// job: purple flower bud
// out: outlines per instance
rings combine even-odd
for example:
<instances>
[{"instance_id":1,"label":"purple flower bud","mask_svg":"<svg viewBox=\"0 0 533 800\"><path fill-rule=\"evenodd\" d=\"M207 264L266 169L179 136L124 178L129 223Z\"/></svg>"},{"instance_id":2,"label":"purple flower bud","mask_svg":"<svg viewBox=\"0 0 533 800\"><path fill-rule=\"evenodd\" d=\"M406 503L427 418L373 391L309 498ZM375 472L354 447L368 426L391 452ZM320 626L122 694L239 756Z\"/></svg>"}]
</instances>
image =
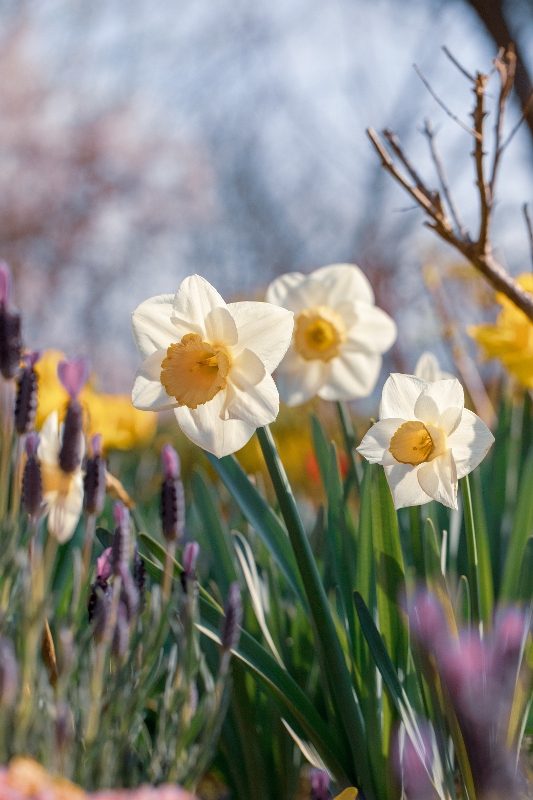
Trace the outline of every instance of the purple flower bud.
<instances>
[{"instance_id":1,"label":"purple flower bud","mask_svg":"<svg viewBox=\"0 0 533 800\"><path fill-rule=\"evenodd\" d=\"M0 371L6 380L12 379L16 374L19 368L23 348L21 334L21 318L18 313L8 311L4 304L0 302Z\"/></svg>"},{"instance_id":2,"label":"purple flower bud","mask_svg":"<svg viewBox=\"0 0 533 800\"><path fill-rule=\"evenodd\" d=\"M101 513L105 504L106 490L106 464L101 455L101 436L95 435L92 441L93 457L87 459L84 480L84 508L86 513L92 515L97 515Z\"/></svg>"},{"instance_id":3,"label":"purple flower bud","mask_svg":"<svg viewBox=\"0 0 533 800\"><path fill-rule=\"evenodd\" d=\"M101 556L97 558L96 578L101 580L107 582L113 573L112 560L112 548L108 547L103 552Z\"/></svg>"},{"instance_id":4,"label":"purple flower bud","mask_svg":"<svg viewBox=\"0 0 533 800\"><path fill-rule=\"evenodd\" d=\"M122 581L121 601L126 609L128 622L130 622L138 613L140 602L139 593L128 568L127 564L120 564L118 568Z\"/></svg>"},{"instance_id":5,"label":"purple flower bud","mask_svg":"<svg viewBox=\"0 0 533 800\"><path fill-rule=\"evenodd\" d=\"M403 737L396 735L392 749L392 756L394 769L398 778L403 784L405 795L410 800L435 800L438 796L432 784L428 770L431 766L432 756L431 740L428 727L422 724L418 727L421 732L421 740L416 747L407 735Z\"/></svg>"},{"instance_id":6,"label":"purple flower bud","mask_svg":"<svg viewBox=\"0 0 533 800\"><path fill-rule=\"evenodd\" d=\"M93 457L102 457L102 452L103 438L101 434L97 433L92 437L91 442L91 446Z\"/></svg>"},{"instance_id":7,"label":"purple flower bud","mask_svg":"<svg viewBox=\"0 0 533 800\"><path fill-rule=\"evenodd\" d=\"M222 626L221 641L222 649L229 652L236 647L240 638L240 628L242 621L242 615L243 613L239 583L233 582L230 586L225 609L225 615Z\"/></svg>"},{"instance_id":8,"label":"purple flower bud","mask_svg":"<svg viewBox=\"0 0 533 800\"><path fill-rule=\"evenodd\" d=\"M450 636L448 627L442 607L435 597L425 590L417 590L409 606L409 620L412 632L422 645L431 650L445 648L450 645Z\"/></svg>"},{"instance_id":9,"label":"purple flower bud","mask_svg":"<svg viewBox=\"0 0 533 800\"><path fill-rule=\"evenodd\" d=\"M83 422L83 413L82 408L78 401L74 399L68 403L66 416L63 427L62 441L59 456L59 467L66 473L73 473L78 469L82 462L83 440L82 428Z\"/></svg>"},{"instance_id":10,"label":"purple flower bud","mask_svg":"<svg viewBox=\"0 0 533 800\"><path fill-rule=\"evenodd\" d=\"M110 614L113 596L113 589L111 585L97 577L97 579L91 588L91 593L88 604L88 611L89 621L94 623L93 635L97 642L101 642L105 634Z\"/></svg>"},{"instance_id":11,"label":"purple flower bud","mask_svg":"<svg viewBox=\"0 0 533 800\"><path fill-rule=\"evenodd\" d=\"M78 395L88 378L88 361L84 358L77 358L66 360L59 363L57 370L59 380L69 395L72 400L76 400Z\"/></svg>"},{"instance_id":12,"label":"purple flower bud","mask_svg":"<svg viewBox=\"0 0 533 800\"><path fill-rule=\"evenodd\" d=\"M317 769L312 769L310 774L311 790L311 796L310 800L331 800L332 794L329 787L330 785L330 779L329 775L326 771Z\"/></svg>"},{"instance_id":13,"label":"purple flower bud","mask_svg":"<svg viewBox=\"0 0 533 800\"><path fill-rule=\"evenodd\" d=\"M186 543L183 554L184 570L187 576L192 578L195 572L196 564L200 549L199 545L196 541Z\"/></svg>"},{"instance_id":14,"label":"purple flower bud","mask_svg":"<svg viewBox=\"0 0 533 800\"><path fill-rule=\"evenodd\" d=\"M161 497L161 516L163 533L167 541L176 541L180 539L183 534L185 523L185 502L183 485L180 479L175 480L167 478L162 482Z\"/></svg>"},{"instance_id":15,"label":"purple flower bud","mask_svg":"<svg viewBox=\"0 0 533 800\"><path fill-rule=\"evenodd\" d=\"M112 643L112 650L113 654L116 658L121 660L125 658L128 648L130 635L127 610L124 603L120 602L117 611L117 618Z\"/></svg>"},{"instance_id":16,"label":"purple flower bud","mask_svg":"<svg viewBox=\"0 0 533 800\"><path fill-rule=\"evenodd\" d=\"M134 549L133 568L133 579L137 588L139 594L140 604L141 611L144 607L146 584L146 568L143 560L139 554L136 545Z\"/></svg>"},{"instance_id":17,"label":"purple flower bud","mask_svg":"<svg viewBox=\"0 0 533 800\"><path fill-rule=\"evenodd\" d=\"M8 265L5 261L0 261L0 304L7 306L9 305L11 293L11 284L12 280L11 275L11 271Z\"/></svg>"},{"instance_id":18,"label":"purple flower bud","mask_svg":"<svg viewBox=\"0 0 533 800\"><path fill-rule=\"evenodd\" d=\"M42 504L42 498L43 492L41 466L36 454L39 442L39 438L37 434L30 434L27 439L26 444L26 451L28 456L23 470L21 492L22 507L30 517L35 517L39 514Z\"/></svg>"},{"instance_id":19,"label":"purple flower bud","mask_svg":"<svg viewBox=\"0 0 533 800\"><path fill-rule=\"evenodd\" d=\"M37 407L37 399L38 377L33 365L38 359L40 354L36 352L25 355L26 365L18 377L15 406L15 428L18 434L22 435L29 432L33 426Z\"/></svg>"},{"instance_id":20,"label":"purple flower bud","mask_svg":"<svg viewBox=\"0 0 533 800\"><path fill-rule=\"evenodd\" d=\"M180 460L178 455L174 448L169 444L165 444L162 449L161 454L163 470L166 479L173 480L177 479L180 475Z\"/></svg>"},{"instance_id":21,"label":"purple flower bud","mask_svg":"<svg viewBox=\"0 0 533 800\"><path fill-rule=\"evenodd\" d=\"M0 640L0 706L8 708L14 706L18 691L18 666L12 641L3 637Z\"/></svg>"},{"instance_id":22,"label":"purple flower bud","mask_svg":"<svg viewBox=\"0 0 533 800\"><path fill-rule=\"evenodd\" d=\"M118 574L119 565L128 563L130 555L130 528L129 511L122 503L118 502L114 504L114 517L117 524L115 530L112 545L112 563L115 574Z\"/></svg>"}]
</instances>

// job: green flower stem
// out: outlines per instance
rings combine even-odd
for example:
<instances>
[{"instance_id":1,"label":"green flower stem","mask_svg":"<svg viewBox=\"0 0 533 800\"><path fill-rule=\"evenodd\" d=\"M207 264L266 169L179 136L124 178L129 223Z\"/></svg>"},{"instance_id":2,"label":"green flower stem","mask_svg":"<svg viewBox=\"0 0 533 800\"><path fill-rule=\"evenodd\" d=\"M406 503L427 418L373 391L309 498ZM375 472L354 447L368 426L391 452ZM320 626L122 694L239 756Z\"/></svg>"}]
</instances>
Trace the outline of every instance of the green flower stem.
<instances>
[{"instance_id":1,"label":"green flower stem","mask_svg":"<svg viewBox=\"0 0 533 800\"><path fill-rule=\"evenodd\" d=\"M422 535L422 528L420 516L420 510L419 506L409 506L410 530L410 539L412 560L415 568L415 573L417 578L424 578L425 573L424 566L424 551Z\"/></svg>"},{"instance_id":2,"label":"green flower stem","mask_svg":"<svg viewBox=\"0 0 533 800\"><path fill-rule=\"evenodd\" d=\"M357 443L356 436L347 402L342 401L336 403L337 408L346 448L350 463L350 472L359 494L361 479L359 473L359 469L355 455L355 450Z\"/></svg>"},{"instance_id":3,"label":"green flower stem","mask_svg":"<svg viewBox=\"0 0 533 800\"><path fill-rule=\"evenodd\" d=\"M264 426L256 431L290 539L301 575L315 630L315 643L321 657L321 666L327 676L329 687L351 751L354 773L367 795L371 790L371 781L365 755L364 723L354 697L354 690L326 595L310 545L308 538L302 524L287 476L277 453L270 429Z\"/></svg>"},{"instance_id":4,"label":"green flower stem","mask_svg":"<svg viewBox=\"0 0 533 800\"><path fill-rule=\"evenodd\" d=\"M0 378L2 384L2 407L3 423L0 462L0 523L3 522L6 516L9 493L13 430L14 426L13 420L14 406L14 389L13 382Z\"/></svg>"},{"instance_id":5,"label":"green flower stem","mask_svg":"<svg viewBox=\"0 0 533 800\"><path fill-rule=\"evenodd\" d=\"M168 602L171 593L174 567L174 558L176 546L176 541L167 541L165 561L163 581L162 592L163 601L164 603Z\"/></svg>"},{"instance_id":6,"label":"green flower stem","mask_svg":"<svg viewBox=\"0 0 533 800\"><path fill-rule=\"evenodd\" d=\"M483 634L483 624L481 606L481 599L479 578L478 555L470 485L468 475L460 479L463 502L469 572L469 580L471 596L473 624L479 624L480 634Z\"/></svg>"}]
</instances>

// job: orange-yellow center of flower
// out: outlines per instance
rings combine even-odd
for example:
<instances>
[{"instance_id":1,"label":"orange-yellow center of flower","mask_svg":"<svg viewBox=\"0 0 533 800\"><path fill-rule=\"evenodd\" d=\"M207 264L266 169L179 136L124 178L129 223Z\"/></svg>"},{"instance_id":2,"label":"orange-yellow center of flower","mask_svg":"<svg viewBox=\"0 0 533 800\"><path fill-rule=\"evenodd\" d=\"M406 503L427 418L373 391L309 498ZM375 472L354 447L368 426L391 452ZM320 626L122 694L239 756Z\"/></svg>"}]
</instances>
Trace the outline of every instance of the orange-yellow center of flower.
<instances>
[{"instance_id":1,"label":"orange-yellow center of flower","mask_svg":"<svg viewBox=\"0 0 533 800\"><path fill-rule=\"evenodd\" d=\"M301 312L296 318L294 332L294 347L301 357L307 360L321 359L326 362L339 355L341 346L346 338L346 328L342 316L326 306L317 306Z\"/></svg>"},{"instance_id":2,"label":"orange-yellow center of flower","mask_svg":"<svg viewBox=\"0 0 533 800\"><path fill-rule=\"evenodd\" d=\"M225 348L220 345L212 345L202 341L202 337L197 334L186 334L180 342L171 344L167 350L167 355L162 363L160 380L168 395L175 398L181 405L185 405L192 409L213 399L218 392L225 388L227 376L231 365L230 358Z\"/></svg>"},{"instance_id":3,"label":"orange-yellow center of flower","mask_svg":"<svg viewBox=\"0 0 533 800\"><path fill-rule=\"evenodd\" d=\"M58 491L58 498L65 498L68 496L73 476L71 473L66 473L57 466L41 461L41 469L43 489L43 493Z\"/></svg>"},{"instance_id":4,"label":"orange-yellow center of flower","mask_svg":"<svg viewBox=\"0 0 533 800\"><path fill-rule=\"evenodd\" d=\"M415 466L428 461L435 448L433 440L425 425L419 421L409 421L401 425L393 435L390 442L389 451L398 462Z\"/></svg>"}]
</instances>

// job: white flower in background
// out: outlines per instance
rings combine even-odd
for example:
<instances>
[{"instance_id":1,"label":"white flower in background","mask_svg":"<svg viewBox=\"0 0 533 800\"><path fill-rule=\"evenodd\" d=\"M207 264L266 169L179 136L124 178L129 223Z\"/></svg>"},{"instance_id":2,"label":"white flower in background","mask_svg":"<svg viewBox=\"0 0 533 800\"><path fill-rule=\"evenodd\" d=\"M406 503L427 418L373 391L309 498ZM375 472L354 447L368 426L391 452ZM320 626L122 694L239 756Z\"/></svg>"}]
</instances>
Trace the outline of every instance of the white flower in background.
<instances>
[{"instance_id":1,"label":"white flower in background","mask_svg":"<svg viewBox=\"0 0 533 800\"><path fill-rule=\"evenodd\" d=\"M293 326L293 313L267 303L253 302L226 303L214 288L203 278L193 275L182 282L176 295L164 295L152 298L139 305L132 316L133 334L137 348L144 361L137 373L132 391L132 402L137 408L156 411L172 408L183 432L197 445L219 457L235 452L244 446L258 427L269 424L276 418L279 408L279 395L271 374L283 357L290 342Z\"/></svg>"},{"instance_id":2,"label":"white flower in background","mask_svg":"<svg viewBox=\"0 0 533 800\"><path fill-rule=\"evenodd\" d=\"M357 449L369 462L383 464L396 508L424 504L434 499L451 508L457 508L457 493L458 479L468 474L481 462L495 438L477 415L464 408L464 395L462 387L457 379L428 382L410 375L392 374L385 383L380 410L380 420L370 428Z\"/></svg>"},{"instance_id":3,"label":"white flower in background","mask_svg":"<svg viewBox=\"0 0 533 800\"><path fill-rule=\"evenodd\" d=\"M441 370L439 362L435 355L428 351L424 351L420 357L415 367L414 374L417 377L429 382L433 382L441 380L452 379L456 378L453 374Z\"/></svg>"},{"instance_id":4,"label":"white flower in background","mask_svg":"<svg viewBox=\"0 0 533 800\"><path fill-rule=\"evenodd\" d=\"M328 401L349 400L370 395L377 381L382 363L381 355L395 342L397 332L395 323L386 313L374 305L374 295L367 279L357 266L346 264L335 264L318 269L310 274L288 273L274 280L267 290L267 301L295 312L295 322L292 343L276 374L280 395L287 405L294 406L303 403L316 395Z\"/></svg>"},{"instance_id":5,"label":"white flower in background","mask_svg":"<svg viewBox=\"0 0 533 800\"><path fill-rule=\"evenodd\" d=\"M66 473L59 467L59 456L63 425L59 426L57 410L46 418L39 435L39 443L37 451L37 455L41 463L41 470L43 486L43 500L48 513L47 530L60 543L64 543L72 537L83 509L83 474L80 467L71 473Z\"/></svg>"}]
</instances>

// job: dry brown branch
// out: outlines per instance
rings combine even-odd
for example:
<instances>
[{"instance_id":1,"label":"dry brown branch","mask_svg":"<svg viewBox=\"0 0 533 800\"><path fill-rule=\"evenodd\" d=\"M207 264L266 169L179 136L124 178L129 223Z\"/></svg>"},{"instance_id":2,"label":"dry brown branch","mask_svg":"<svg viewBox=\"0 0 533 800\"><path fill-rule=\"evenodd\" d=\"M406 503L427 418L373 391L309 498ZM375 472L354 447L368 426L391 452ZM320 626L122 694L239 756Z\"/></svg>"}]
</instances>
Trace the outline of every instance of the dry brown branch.
<instances>
[{"instance_id":1,"label":"dry brown branch","mask_svg":"<svg viewBox=\"0 0 533 800\"><path fill-rule=\"evenodd\" d=\"M467 132L473 135L475 135L474 131L447 107L440 97L436 93L431 86L417 65L413 64L414 68L418 75L432 96L450 118L462 127Z\"/></svg>"},{"instance_id":2,"label":"dry brown branch","mask_svg":"<svg viewBox=\"0 0 533 800\"><path fill-rule=\"evenodd\" d=\"M406 156L397 137L389 129L382 134L394 154L389 153L384 143L373 129L368 129L367 133L381 160L382 165L411 196L430 218L426 222L442 239L454 247L482 274L495 290L504 294L533 321L533 297L518 285L495 258L490 243L490 224L494 201L493 186L501 153L505 145L500 146L505 104L508 100L514 78L513 51L508 49L504 54L500 53L495 63L500 79L499 111L496 123L496 146L490 184L485 177L484 151L485 127L484 129L486 88L489 77L479 72L474 79L475 106L472 115L474 126L473 130L463 124L439 101L446 111L471 133L474 139L474 153L480 209L480 224L477 239L472 238L459 221L459 217L451 196L442 165L435 150L434 158L445 198L450 208L452 219L447 214L437 190L429 188L420 177ZM438 99L421 73L417 70L433 96ZM395 163L393 156L399 160L407 174ZM427 134L431 144L433 134Z\"/></svg>"},{"instance_id":3,"label":"dry brown branch","mask_svg":"<svg viewBox=\"0 0 533 800\"><path fill-rule=\"evenodd\" d=\"M445 171L436 147L435 138L435 133L432 128L429 120L425 120L424 133L428 139L431 154L441 185L442 191L450 209L451 214L459 232L464 239L467 235L466 230L460 216L456 205L453 199Z\"/></svg>"},{"instance_id":4,"label":"dry brown branch","mask_svg":"<svg viewBox=\"0 0 533 800\"><path fill-rule=\"evenodd\" d=\"M506 53L504 48L500 48L498 55L494 60L494 64L500 76L500 90L497 115L497 120L495 128L495 138L494 155L490 187L491 195L494 195L496 176L500 158L502 153L502 135L504 115L506 103L513 87L516 73L516 56L513 45L510 45Z\"/></svg>"},{"instance_id":5,"label":"dry brown branch","mask_svg":"<svg viewBox=\"0 0 533 800\"><path fill-rule=\"evenodd\" d=\"M443 46L442 50L449 59L464 76L473 83L475 83L475 77L468 72L453 55L446 46Z\"/></svg>"},{"instance_id":6,"label":"dry brown branch","mask_svg":"<svg viewBox=\"0 0 533 800\"><path fill-rule=\"evenodd\" d=\"M530 217L527 202L523 206L523 211L526 223L529 238L531 255L532 266L533 268L533 229L532 222Z\"/></svg>"}]
</instances>

